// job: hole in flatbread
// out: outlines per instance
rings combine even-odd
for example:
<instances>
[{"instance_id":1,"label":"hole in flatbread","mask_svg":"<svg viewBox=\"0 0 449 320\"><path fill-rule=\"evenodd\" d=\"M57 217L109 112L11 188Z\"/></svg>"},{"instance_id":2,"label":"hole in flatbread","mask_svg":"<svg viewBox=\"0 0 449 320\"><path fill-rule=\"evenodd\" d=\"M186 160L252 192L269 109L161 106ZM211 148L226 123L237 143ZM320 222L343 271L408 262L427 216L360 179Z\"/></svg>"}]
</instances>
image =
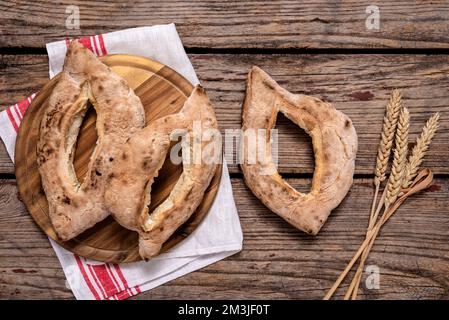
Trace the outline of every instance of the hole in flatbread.
<instances>
[{"instance_id":1,"label":"hole in flatbread","mask_svg":"<svg viewBox=\"0 0 449 320\"><path fill-rule=\"evenodd\" d=\"M87 109L86 114L81 125L80 132L79 132L75 148L74 165L76 176L80 184L83 183L87 173L88 163L89 165L90 158L95 148L98 137L96 129L96 119L97 117L95 109L89 100L87 104Z\"/></svg>"},{"instance_id":2,"label":"hole in flatbread","mask_svg":"<svg viewBox=\"0 0 449 320\"><path fill-rule=\"evenodd\" d=\"M174 187L177 182L183 171L183 167L182 163L178 164L173 163L170 159L170 155L171 149L181 140L180 136L178 141L173 141L166 156L165 161L159 172L152 185L151 196L151 202L149 208L149 212L150 214L161 204L167 199ZM179 156L182 156L182 152L180 149Z\"/></svg>"},{"instance_id":3,"label":"hole in flatbread","mask_svg":"<svg viewBox=\"0 0 449 320\"><path fill-rule=\"evenodd\" d=\"M312 172L306 168L315 168L315 163L311 137L301 128L287 118L282 113L278 113L275 129L278 129L278 170L280 174L285 173L288 177L288 174L301 173L310 173L310 179L307 179L304 183L294 184L296 189L300 192L307 193L311 190Z\"/></svg>"}]
</instances>

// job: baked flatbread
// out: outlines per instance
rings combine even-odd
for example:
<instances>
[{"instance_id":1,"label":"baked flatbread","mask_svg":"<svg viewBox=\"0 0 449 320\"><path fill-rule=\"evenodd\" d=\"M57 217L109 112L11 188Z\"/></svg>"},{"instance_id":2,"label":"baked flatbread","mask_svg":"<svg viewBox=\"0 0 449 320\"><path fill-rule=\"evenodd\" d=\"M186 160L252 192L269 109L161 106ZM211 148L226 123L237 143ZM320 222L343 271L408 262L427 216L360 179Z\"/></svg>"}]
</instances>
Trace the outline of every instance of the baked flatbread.
<instances>
[{"instance_id":1,"label":"baked flatbread","mask_svg":"<svg viewBox=\"0 0 449 320\"><path fill-rule=\"evenodd\" d=\"M204 193L215 173L217 164L221 161L221 142L214 111L204 90L201 86L197 85L179 113L157 119L132 137L121 149L108 180L105 196L106 206L110 211L115 219L123 226L139 233L139 252L142 257L148 259L159 253L162 245L195 211L203 199ZM167 199L152 212L148 210L151 199L150 195L153 182L163 164L170 146L170 136L174 133L180 133L189 137L185 141L187 149L183 149L183 172Z\"/></svg>"},{"instance_id":2,"label":"baked flatbread","mask_svg":"<svg viewBox=\"0 0 449 320\"><path fill-rule=\"evenodd\" d=\"M350 119L331 105L313 97L299 94L293 94L282 88L266 73L257 67L253 67L248 76L246 97L243 106L243 127L244 137L242 142L243 162L241 166L246 183L251 190L267 207L297 228L309 234L316 235L327 219L332 210L342 201L352 184L357 147L357 137L355 129ZM282 112L286 117L303 129L311 136L315 158L315 170L310 192L306 194L298 192L280 176L272 159L270 136L270 131L275 125L278 112ZM261 139L255 143L247 133L260 129L266 129L266 139ZM261 152L255 161L250 161L256 151L255 145L260 147L267 152Z\"/></svg>"},{"instance_id":3,"label":"baked flatbread","mask_svg":"<svg viewBox=\"0 0 449 320\"><path fill-rule=\"evenodd\" d=\"M118 154L127 139L144 126L144 110L140 100L122 78L113 72L92 53L74 40L70 45L67 53L63 70L59 80L53 91L41 122L37 152L38 166L49 207L49 216L60 240L69 240L105 218L109 214L104 204L104 191L106 179L111 173ZM82 121L90 103L94 106L97 116L96 128L98 135L98 141L89 163L86 176L83 183L79 182L74 171L73 162L75 146Z\"/></svg>"}]
</instances>

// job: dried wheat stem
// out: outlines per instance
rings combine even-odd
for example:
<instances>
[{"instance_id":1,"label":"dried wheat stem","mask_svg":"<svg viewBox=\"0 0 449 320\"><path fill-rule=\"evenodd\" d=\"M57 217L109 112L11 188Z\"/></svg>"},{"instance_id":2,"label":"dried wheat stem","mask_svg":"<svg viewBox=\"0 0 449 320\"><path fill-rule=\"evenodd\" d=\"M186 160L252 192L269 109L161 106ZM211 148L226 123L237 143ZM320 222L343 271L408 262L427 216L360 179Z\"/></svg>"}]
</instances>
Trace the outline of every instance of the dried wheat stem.
<instances>
[{"instance_id":1,"label":"dried wheat stem","mask_svg":"<svg viewBox=\"0 0 449 320\"><path fill-rule=\"evenodd\" d=\"M374 228L368 232L368 236L367 237L361 245L356 253L343 271L329 290L324 297L323 300L329 300L335 292L339 286L360 256L368 244L372 237L376 232L376 227Z\"/></svg>"},{"instance_id":2,"label":"dried wheat stem","mask_svg":"<svg viewBox=\"0 0 449 320\"><path fill-rule=\"evenodd\" d=\"M377 199L380 186L380 183L376 183L375 181L375 190L373 199L371 207L369 221L367 230L368 228L368 230L373 227L372 226L375 220L374 221L374 216Z\"/></svg>"},{"instance_id":3,"label":"dried wheat stem","mask_svg":"<svg viewBox=\"0 0 449 320\"><path fill-rule=\"evenodd\" d=\"M407 159L408 145L408 137L410 117L408 110L404 106L401 110L399 117L395 139L395 147L392 166L391 171L387 185L387 190L385 200L385 205L386 209L396 200L401 190Z\"/></svg>"},{"instance_id":4,"label":"dried wheat stem","mask_svg":"<svg viewBox=\"0 0 449 320\"><path fill-rule=\"evenodd\" d=\"M438 127L439 113L435 113L432 117L429 118L422 130L421 134L416 140L416 142L412 150L405 168L404 180L402 186L403 189L410 187L416 175L424 157L427 150L436 131Z\"/></svg>"},{"instance_id":5,"label":"dried wheat stem","mask_svg":"<svg viewBox=\"0 0 449 320\"><path fill-rule=\"evenodd\" d=\"M348 290L348 295L350 295L351 300L355 300L357 296L358 292L358 290L362 276L362 275L366 260L372 247L374 243L375 238L372 238L371 241L364 250L362 254L358 269L357 270L352 282L351 281L350 287L352 290Z\"/></svg>"},{"instance_id":6,"label":"dried wheat stem","mask_svg":"<svg viewBox=\"0 0 449 320\"><path fill-rule=\"evenodd\" d=\"M410 117L408 109L404 107L401 109L395 135L395 146L393 162L385 193L385 208L384 215L388 210L389 205L393 203L400 194L404 176L404 171L407 160L408 136ZM365 263L374 241L374 238L371 243L363 250L359 265L355 275L345 295L345 299L349 299L349 297L355 299ZM379 212L383 204L381 200L375 213L372 211L370 218L367 236L369 231L373 228Z\"/></svg>"},{"instance_id":7,"label":"dried wheat stem","mask_svg":"<svg viewBox=\"0 0 449 320\"><path fill-rule=\"evenodd\" d=\"M346 267L326 294L322 300L329 300L333 295L341 283L345 278L353 266L362 255L366 251L368 247L371 247L370 244L377 236L381 228L386 221L393 215L397 208L396 209L393 205L392 208L385 207L384 211L382 216L372 229L368 230L366 237L364 241L361 245L356 253Z\"/></svg>"},{"instance_id":8,"label":"dried wheat stem","mask_svg":"<svg viewBox=\"0 0 449 320\"><path fill-rule=\"evenodd\" d=\"M366 259L367 259L369 251L367 246L362 253L361 259L357 270L351 283L344 297L346 300L350 298L354 300L357 298L358 290L362 275ZM367 238L369 234L374 228L379 214L384 205L386 194L387 189L384 189L381 198L372 218L369 223L369 225L366 236Z\"/></svg>"},{"instance_id":9,"label":"dried wheat stem","mask_svg":"<svg viewBox=\"0 0 449 320\"><path fill-rule=\"evenodd\" d=\"M379 146L378 151L376 162L375 173L375 177L374 181L375 185L379 184L386 179L385 174L388 166L388 162L390 155L396 129L398 121L399 113L401 109L402 105L402 99L401 94L399 90L395 89L391 93L389 102L386 108L386 113L384 117L381 138Z\"/></svg>"},{"instance_id":10,"label":"dried wheat stem","mask_svg":"<svg viewBox=\"0 0 449 320\"><path fill-rule=\"evenodd\" d=\"M384 117L380 141L376 160L374 184L375 186L375 192L371 208L368 229L372 227L375 223L374 216L375 208L380 185L382 181L384 181L386 177L386 173L393 143L399 115L402 104L402 97L399 90L396 89L392 91L389 101L386 107L386 112Z\"/></svg>"},{"instance_id":11,"label":"dried wheat stem","mask_svg":"<svg viewBox=\"0 0 449 320\"><path fill-rule=\"evenodd\" d=\"M360 260L359 268L357 270L352 282L351 281L350 288L352 287L352 291L351 298L353 300L355 300L357 296L360 283L364 267L368 256L374 244L376 238L378 234L378 230L373 237L371 239L367 245L362 253ZM380 224L381 222L381 227L386 221L386 217L388 210L387 206L385 209L384 213L379 221ZM350 294L351 292L347 293Z\"/></svg>"},{"instance_id":12,"label":"dried wheat stem","mask_svg":"<svg viewBox=\"0 0 449 320\"><path fill-rule=\"evenodd\" d=\"M370 239L363 249L361 254L360 265L363 267L370 252L380 229L396 211L399 207L405 200L409 196L415 193L425 189L429 187L432 182L433 178L432 172L429 170L423 170L419 173L420 177L415 181L413 181L411 187L414 183L413 190L409 190L408 195L402 195L401 198L396 199L396 202L389 206L385 206L383 214L379 220L372 229L368 231L366 239ZM345 298L351 295L351 299L355 300L357 296L359 284L360 283L362 270L359 268L356 273L353 280L350 285L350 289L352 290L352 296L349 289L345 297ZM383 205L379 204L378 210Z\"/></svg>"}]
</instances>

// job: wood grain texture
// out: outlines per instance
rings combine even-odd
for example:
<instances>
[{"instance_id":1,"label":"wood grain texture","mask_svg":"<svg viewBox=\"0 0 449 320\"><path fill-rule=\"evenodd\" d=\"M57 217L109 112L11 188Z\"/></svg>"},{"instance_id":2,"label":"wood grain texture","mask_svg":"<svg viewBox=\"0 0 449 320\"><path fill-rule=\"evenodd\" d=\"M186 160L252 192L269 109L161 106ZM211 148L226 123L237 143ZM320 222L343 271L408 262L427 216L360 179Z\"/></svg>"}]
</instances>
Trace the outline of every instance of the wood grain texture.
<instances>
[{"instance_id":1,"label":"wood grain texture","mask_svg":"<svg viewBox=\"0 0 449 320\"><path fill-rule=\"evenodd\" d=\"M320 299L331 285L362 242L368 220L368 212L373 190L371 179L357 179L347 198L333 213L318 236L313 238L299 232L263 206L251 193L239 178L231 180L244 234L244 248L240 253L137 296L135 299L224 299ZM380 269L380 290L369 290L364 287L364 274L360 295L360 299L449 299L449 180L436 178L430 190L409 198L382 230L366 265L377 265ZM65 278L58 261L45 235L35 224L18 197L17 187L14 180L0 180L0 277L0 298L33 298L37 299L74 298L65 285ZM287 179L293 186L304 192L310 185L310 179ZM342 298L344 289L338 292L337 298Z\"/></svg>"},{"instance_id":2,"label":"wood grain texture","mask_svg":"<svg viewBox=\"0 0 449 320\"><path fill-rule=\"evenodd\" d=\"M443 0L431 1L409 1L403 0L393 1L381 0L373 3L354 0L346 1L330 1L320 0L303 2L291 0L261 1L181 1L177 0L165 1L94 1L90 2L66 0L56 2L48 0L30 3L25 0L0 1L1 18L0 23L0 47L43 47L45 43L70 37L103 33L132 27L171 23L175 23L185 46L207 48L392 48L449 48L449 35L447 31L447 21L449 17L449 3ZM365 26L365 21L368 16L366 9L369 4L376 4L380 10L380 30L368 30ZM66 11L68 5L78 5L80 12L80 30L71 30L66 28L66 20L69 15Z\"/></svg>"},{"instance_id":3,"label":"wood grain texture","mask_svg":"<svg viewBox=\"0 0 449 320\"><path fill-rule=\"evenodd\" d=\"M449 174L447 160L449 156L449 115L448 111L449 99L449 56L439 55L320 55L235 55L193 54L189 56L215 108L221 130L241 128L241 107L245 91L245 82L248 70L253 65L258 65L265 70L286 89L296 93L303 93L319 97L334 104L336 108L344 112L353 119L359 138L359 148L356 164L356 174L371 174L373 171L385 105L391 90L396 87L402 90L405 104L410 110L412 119L410 143L414 141L428 117L434 112L440 111L441 115L440 126L423 164L438 173ZM0 94L2 98L0 109L17 102L39 89L48 77L47 57L42 55L1 55ZM279 134L279 173L312 173L314 166L310 140L308 136L292 123L280 116L277 123ZM0 150L0 173L13 173L13 167L1 145ZM239 172L238 165L230 164L230 172ZM28 81L23 81L25 73Z\"/></svg>"},{"instance_id":4,"label":"wood grain texture","mask_svg":"<svg viewBox=\"0 0 449 320\"><path fill-rule=\"evenodd\" d=\"M35 98L24 115L16 141L15 166L15 173L21 197L31 215L46 234L66 249L81 256L95 260L114 263L140 261L137 233L121 227L112 217L108 217L70 241L60 242L49 217L47 199L43 190L37 164L36 146L39 138L39 128L54 87L60 78L57 76L48 82ZM100 60L125 79L141 100L145 111L146 125L158 118L179 112L193 89L192 84L170 68L152 60L140 57L125 55L113 55L100 58ZM95 112L87 112L80 129L73 163L79 181L86 175L97 140ZM201 203L187 222L174 233L163 245L162 251L167 250L178 243L195 230L209 210L217 193L221 175L221 164L217 169ZM168 160L161 169L155 182L152 187L151 205L149 207L150 212L157 208L169 195L182 173L182 164L176 166Z\"/></svg>"},{"instance_id":5,"label":"wood grain texture","mask_svg":"<svg viewBox=\"0 0 449 320\"><path fill-rule=\"evenodd\" d=\"M14 167L13 163L10 158L5 147L2 140L2 142L0 142L0 174L3 173L13 173L14 171Z\"/></svg>"}]
</instances>

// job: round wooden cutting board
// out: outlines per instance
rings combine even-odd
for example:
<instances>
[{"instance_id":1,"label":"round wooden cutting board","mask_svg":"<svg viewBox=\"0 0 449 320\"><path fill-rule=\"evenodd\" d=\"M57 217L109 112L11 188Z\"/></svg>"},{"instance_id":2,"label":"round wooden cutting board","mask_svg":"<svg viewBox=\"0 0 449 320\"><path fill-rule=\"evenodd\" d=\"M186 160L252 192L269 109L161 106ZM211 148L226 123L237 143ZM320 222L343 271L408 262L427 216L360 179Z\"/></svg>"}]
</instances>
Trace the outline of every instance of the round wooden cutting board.
<instances>
[{"instance_id":1,"label":"round wooden cutting board","mask_svg":"<svg viewBox=\"0 0 449 320\"><path fill-rule=\"evenodd\" d=\"M22 199L33 218L48 236L70 251L84 257L105 262L131 262L141 260L138 251L138 234L122 227L110 216L70 241L63 242L58 239L48 215L48 204L42 187L36 159L36 147L41 119L48 102L49 97L60 76L56 76L46 84L27 109L20 127L16 143L15 163L16 167L15 171L19 191ZM147 124L160 117L179 112L181 108L193 89L193 85L169 67L146 58L127 55L108 55L100 58L102 62L110 66L112 70L124 78L140 98L145 109ZM96 116L94 109L90 108L86 115L79 134L74 161L74 166L78 179L83 180L86 173L89 160L97 139L95 126ZM194 231L207 213L217 193L221 175L221 165L220 165L199 207L189 220L173 234L171 238L164 244L162 252L167 250L181 241ZM182 165L175 165L170 161L166 161L152 187L150 212L166 199L182 172Z\"/></svg>"}]
</instances>

